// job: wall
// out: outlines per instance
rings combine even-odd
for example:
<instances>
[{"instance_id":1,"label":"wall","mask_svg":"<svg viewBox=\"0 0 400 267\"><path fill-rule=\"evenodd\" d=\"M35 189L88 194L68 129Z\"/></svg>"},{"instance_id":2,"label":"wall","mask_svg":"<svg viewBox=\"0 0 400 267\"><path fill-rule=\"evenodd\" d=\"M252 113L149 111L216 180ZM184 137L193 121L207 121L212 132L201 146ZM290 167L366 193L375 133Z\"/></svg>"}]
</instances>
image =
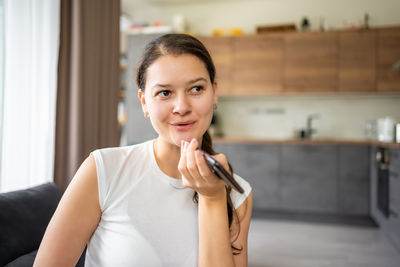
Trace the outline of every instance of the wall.
<instances>
[{"instance_id":1,"label":"wall","mask_svg":"<svg viewBox=\"0 0 400 267\"><path fill-rule=\"evenodd\" d=\"M217 111L220 116L221 129L227 136L238 137L242 137L246 136L260 138L292 138L296 136L298 130L306 126L306 119L309 114L319 113L319 118L312 121L313 128L317 129L315 138L333 138L364 139L365 122L368 120L374 120L380 117L391 116L395 121L400 121L400 95L392 95L367 95L363 96L357 95L342 95L336 96L332 95L328 96L319 95L297 96L272 96L259 98L242 98L238 99L228 98L220 98Z\"/></svg>"},{"instance_id":2,"label":"wall","mask_svg":"<svg viewBox=\"0 0 400 267\"><path fill-rule=\"evenodd\" d=\"M260 0L256 1L252 0L240 1L190 1L186 4L144 4L140 1L126 0L122 1L122 11L128 14L137 22L145 22L152 23L158 21L171 25L173 16L177 14L181 14L185 16L189 27L189 31L194 34L205 35L211 34L212 30L216 28L227 28L238 27L243 29L245 33L255 33L256 25L290 23L294 23L299 24L303 16L307 16L310 20L312 29L318 29L321 17L324 20L325 28L341 28L345 25L362 22L365 13L370 14L370 24L373 26L383 25L400 24L400 1L396 0L338 0L334 1L324 0Z\"/></svg>"}]
</instances>

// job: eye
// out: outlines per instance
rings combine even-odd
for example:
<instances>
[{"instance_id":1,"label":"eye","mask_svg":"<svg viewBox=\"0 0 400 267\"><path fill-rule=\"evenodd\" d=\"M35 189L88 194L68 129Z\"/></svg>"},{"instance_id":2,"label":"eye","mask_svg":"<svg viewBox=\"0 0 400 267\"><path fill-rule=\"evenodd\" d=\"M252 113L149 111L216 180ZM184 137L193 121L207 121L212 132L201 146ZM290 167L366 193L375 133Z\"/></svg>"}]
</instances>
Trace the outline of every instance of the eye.
<instances>
[{"instance_id":1,"label":"eye","mask_svg":"<svg viewBox=\"0 0 400 267\"><path fill-rule=\"evenodd\" d=\"M195 86L191 88L191 91L196 94L198 94L202 92L204 88L203 86Z\"/></svg>"},{"instance_id":2,"label":"eye","mask_svg":"<svg viewBox=\"0 0 400 267\"><path fill-rule=\"evenodd\" d=\"M167 97L172 93L168 90L163 90L159 92L158 91L157 96L163 97Z\"/></svg>"}]
</instances>

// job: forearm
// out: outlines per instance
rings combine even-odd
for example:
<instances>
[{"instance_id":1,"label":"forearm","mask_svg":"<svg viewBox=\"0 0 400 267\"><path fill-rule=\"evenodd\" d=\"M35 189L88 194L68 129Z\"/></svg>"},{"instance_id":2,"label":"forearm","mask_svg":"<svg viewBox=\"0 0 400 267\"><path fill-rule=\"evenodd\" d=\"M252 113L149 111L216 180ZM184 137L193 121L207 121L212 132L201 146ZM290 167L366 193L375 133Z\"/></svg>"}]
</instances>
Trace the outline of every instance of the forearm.
<instances>
[{"instance_id":1,"label":"forearm","mask_svg":"<svg viewBox=\"0 0 400 267\"><path fill-rule=\"evenodd\" d=\"M199 267L208 266L206 267L221 266L234 266L234 262L230 240L229 224L228 219L226 197L226 191L224 190L219 196L213 199L206 198L199 195Z\"/></svg>"}]
</instances>

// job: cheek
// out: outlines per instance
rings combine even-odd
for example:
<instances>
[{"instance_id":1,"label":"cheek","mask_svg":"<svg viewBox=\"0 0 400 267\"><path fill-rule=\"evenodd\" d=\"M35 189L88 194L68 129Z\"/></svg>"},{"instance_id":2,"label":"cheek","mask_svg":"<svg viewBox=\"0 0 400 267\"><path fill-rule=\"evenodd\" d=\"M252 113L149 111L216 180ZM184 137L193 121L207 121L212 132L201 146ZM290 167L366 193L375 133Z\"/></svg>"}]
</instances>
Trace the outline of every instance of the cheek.
<instances>
[{"instance_id":1,"label":"cheek","mask_svg":"<svg viewBox=\"0 0 400 267\"><path fill-rule=\"evenodd\" d=\"M197 106L198 113L211 121L212 116L213 112L213 105L210 105L210 101L204 101L203 103L199 103L198 108Z\"/></svg>"},{"instance_id":2,"label":"cheek","mask_svg":"<svg viewBox=\"0 0 400 267\"><path fill-rule=\"evenodd\" d=\"M151 105L149 109L150 111L151 118L153 118L156 122L159 121L163 121L167 119L168 117L169 108L168 105L158 104L154 104L156 105Z\"/></svg>"},{"instance_id":3,"label":"cheek","mask_svg":"<svg viewBox=\"0 0 400 267\"><path fill-rule=\"evenodd\" d=\"M157 133L160 134L165 131L164 126L165 128L164 122L167 121L167 114L168 114L165 107L162 105L156 105L149 107L150 115L150 121L152 126Z\"/></svg>"}]
</instances>

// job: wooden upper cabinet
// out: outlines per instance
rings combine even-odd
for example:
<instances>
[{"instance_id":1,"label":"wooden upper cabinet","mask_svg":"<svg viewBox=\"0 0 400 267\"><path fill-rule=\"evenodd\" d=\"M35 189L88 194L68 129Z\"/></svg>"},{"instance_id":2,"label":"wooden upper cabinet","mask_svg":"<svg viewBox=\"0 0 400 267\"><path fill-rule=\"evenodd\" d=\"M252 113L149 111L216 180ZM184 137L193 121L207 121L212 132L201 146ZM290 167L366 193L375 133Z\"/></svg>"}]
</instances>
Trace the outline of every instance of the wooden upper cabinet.
<instances>
[{"instance_id":1,"label":"wooden upper cabinet","mask_svg":"<svg viewBox=\"0 0 400 267\"><path fill-rule=\"evenodd\" d=\"M400 70L393 69L393 65L398 61L397 65L400 65L400 27L392 27L394 28L378 29L378 36L377 71L377 87L378 91L400 91Z\"/></svg>"},{"instance_id":2,"label":"wooden upper cabinet","mask_svg":"<svg viewBox=\"0 0 400 267\"><path fill-rule=\"evenodd\" d=\"M313 32L307 33L290 33L285 36L285 48L284 71L284 92L333 92L337 90L337 69L338 61L337 32L325 32L323 33Z\"/></svg>"},{"instance_id":3,"label":"wooden upper cabinet","mask_svg":"<svg viewBox=\"0 0 400 267\"><path fill-rule=\"evenodd\" d=\"M210 53L214 63L216 70L216 80L218 84L218 95L224 96L228 96L233 94L231 77L232 59L233 54L232 51L232 37L199 37L199 39L206 47Z\"/></svg>"},{"instance_id":4,"label":"wooden upper cabinet","mask_svg":"<svg viewBox=\"0 0 400 267\"><path fill-rule=\"evenodd\" d=\"M282 91L282 80L283 50L283 35L252 35L250 36L240 36L233 38L233 54L232 77L232 86L235 95L259 95L280 92Z\"/></svg>"},{"instance_id":5,"label":"wooden upper cabinet","mask_svg":"<svg viewBox=\"0 0 400 267\"><path fill-rule=\"evenodd\" d=\"M339 40L338 44L339 48L339 83L338 90L351 92L352 91L376 91L376 75L375 71L376 59L376 31L372 30L364 30L358 31L339 32Z\"/></svg>"},{"instance_id":6,"label":"wooden upper cabinet","mask_svg":"<svg viewBox=\"0 0 400 267\"><path fill-rule=\"evenodd\" d=\"M348 31L276 33L227 37L199 37L209 50L216 66L219 89L219 95L225 96L240 95L261 95L273 93L290 92L298 93L309 92L339 92L400 91L400 37L400 27L388 27L379 29Z\"/></svg>"}]
</instances>

